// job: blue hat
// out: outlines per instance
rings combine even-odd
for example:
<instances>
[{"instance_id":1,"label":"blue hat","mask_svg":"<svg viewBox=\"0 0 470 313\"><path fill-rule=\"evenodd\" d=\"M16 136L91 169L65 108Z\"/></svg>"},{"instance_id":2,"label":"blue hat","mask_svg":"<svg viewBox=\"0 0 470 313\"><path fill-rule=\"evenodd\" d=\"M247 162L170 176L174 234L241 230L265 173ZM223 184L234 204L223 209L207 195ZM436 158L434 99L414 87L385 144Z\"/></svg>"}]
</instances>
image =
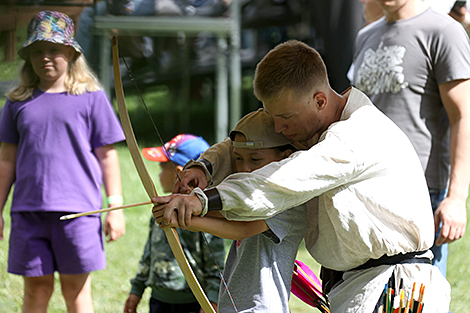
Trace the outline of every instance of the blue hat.
<instances>
[{"instance_id":1,"label":"blue hat","mask_svg":"<svg viewBox=\"0 0 470 313\"><path fill-rule=\"evenodd\" d=\"M179 165L183 166L192 159L196 160L210 145L201 137L188 134L180 134L175 137L164 145L165 149L161 147L144 148L142 152L145 158L148 160L156 162L166 162L171 161Z\"/></svg>"}]
</instances>

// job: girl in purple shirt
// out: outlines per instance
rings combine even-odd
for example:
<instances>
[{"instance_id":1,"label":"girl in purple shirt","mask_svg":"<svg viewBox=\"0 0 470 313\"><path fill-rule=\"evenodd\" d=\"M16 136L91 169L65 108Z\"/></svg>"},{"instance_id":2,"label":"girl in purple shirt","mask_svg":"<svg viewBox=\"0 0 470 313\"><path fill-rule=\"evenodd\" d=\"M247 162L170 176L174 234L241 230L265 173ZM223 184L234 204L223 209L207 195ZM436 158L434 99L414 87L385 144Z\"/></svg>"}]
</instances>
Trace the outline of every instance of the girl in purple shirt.
<instances>
[{"instance_id":1,"label":"girl in purple shirt","mask_svg":"<svg viewBox=\"0 0 470 313\"><path fill-rule=\"evenodd\" d=\"M101 220L98 214L60 222L59 217L65 214L84 212L101 208L101 186L103 182L111 206L122 204L120 176L118 157L113 144L124 139L123 133L115 114L96 77L90 70L82 54L82 50L73 37L74 28L73 21L64 14L52 11L41 11L29 23L27 40L18 53L25 62L20 71L18 86L9 92L0 120L0 239L3 239L4 220L2 214L11 186L15 184L11 209L11 230L9 246L8 272L24 276L24 289L23 312L46 312L48 303L54 289L54 271L58 272L68 312L93 312L90 272L106 268ZM107 213L104 225L104 231L110 242L117 239L126 232L122 210Z\"/></svg>"}]
</instances>

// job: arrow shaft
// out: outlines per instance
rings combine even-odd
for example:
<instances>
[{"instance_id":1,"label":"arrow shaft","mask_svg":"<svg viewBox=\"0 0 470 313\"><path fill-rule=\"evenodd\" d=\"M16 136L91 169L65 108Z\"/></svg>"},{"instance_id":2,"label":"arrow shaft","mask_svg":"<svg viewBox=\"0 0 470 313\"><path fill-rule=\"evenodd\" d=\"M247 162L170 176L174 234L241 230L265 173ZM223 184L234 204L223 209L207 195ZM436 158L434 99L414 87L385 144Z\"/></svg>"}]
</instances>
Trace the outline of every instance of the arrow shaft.
<instances>
[{"instance_id":1,"label":"arrow shaft","mask_svg":"<svg viewBox=\"0 0 470 313\"><path fill-rule=\"evenodd\" d=\"M97 210L81 213L65 215L60 217L60 220L67 220L76 218L93 214L99 213L103 213L112 211L122 209L130 208L140 206L152 204L152 202L150 201L145 201L147 202L142 202L124 205L107 208L102 208L104 209Z\"/></svg>"}]
</instances>

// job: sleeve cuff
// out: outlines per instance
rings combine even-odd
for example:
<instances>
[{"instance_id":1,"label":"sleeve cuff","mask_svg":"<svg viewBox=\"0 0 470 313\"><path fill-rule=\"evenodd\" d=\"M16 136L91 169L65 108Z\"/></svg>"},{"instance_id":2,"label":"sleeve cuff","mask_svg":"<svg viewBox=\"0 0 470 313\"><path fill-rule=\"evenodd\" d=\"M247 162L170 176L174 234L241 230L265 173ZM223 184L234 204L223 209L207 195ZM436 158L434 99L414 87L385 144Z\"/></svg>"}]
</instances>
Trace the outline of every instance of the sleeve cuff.
<instances>
[{"instance_id":1,"label":"sleeve cuff","mask_svg":"<svg viewBox=\"0 0 470 313\"><path fill-rule=\"evenodd\" d=\"M146 288L146 286L142 283L138 282L134 280L131 280L131 288L130 293L133 294L134 294L142 298L144 292Z\"/></svg>"},{"instance_id":2,"label":"sleeve cuff","mask_svg":"<svg viewBox=\"0 0 470 313\"><path fill-rule=\"evenodd\" d=\"M202 211L200 215L198 215L202 217L207 214L208 210L208 199L205 193L198 187L196 187L191 191L190 195L196 195L200 201L202 205Z\"/></svg>"},{"instance_id":3,"label":"sleeve cuff","mask_svg":"<svg viewBox=\"0 0 470 313\"><path fill-rule=\"evenodd\" d=\"M200 158L202 159L198 159L197 162L203 163L210 175L212 175L212 164L207 160Z\"/></svg>"},{"instance_id":4,"label":"sleeve cuff","mask_svg":"<svg viewBox=\"0 0 470 313\"><path fill-rule=\"evenodd\" d=\"M206 177L206 179L208 186L210 186L212 181L212 164L208 161L204 159L201 158L195 161L191 159L184 167L184 169L189 169L193 167L197 167L201 168L204 172Z\"/></svg>"}]
</instances>

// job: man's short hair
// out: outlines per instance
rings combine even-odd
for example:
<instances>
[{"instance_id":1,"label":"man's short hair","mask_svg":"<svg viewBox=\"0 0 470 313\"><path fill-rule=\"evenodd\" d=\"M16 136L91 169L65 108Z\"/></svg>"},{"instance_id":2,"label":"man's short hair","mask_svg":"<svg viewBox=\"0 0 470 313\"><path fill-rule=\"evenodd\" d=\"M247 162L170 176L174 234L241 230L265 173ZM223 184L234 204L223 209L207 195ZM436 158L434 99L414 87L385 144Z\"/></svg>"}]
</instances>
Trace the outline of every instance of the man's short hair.
<instances>
[{"instance_id":1,"label":"man's short hair","mask_svg":"<svg viewBox=\"0 0 470 313\"><path fill-rule=\"evenodd\" d=\"M294 92L294 95L302 96L318 88L325 88L329 86L326 67L319 53L311 47L297 40L290 40L275 47L263 58L257 66L253 83L255 96L262 102L274 99L282 93L289 90Z\"/></svg>"}]
</instances>

